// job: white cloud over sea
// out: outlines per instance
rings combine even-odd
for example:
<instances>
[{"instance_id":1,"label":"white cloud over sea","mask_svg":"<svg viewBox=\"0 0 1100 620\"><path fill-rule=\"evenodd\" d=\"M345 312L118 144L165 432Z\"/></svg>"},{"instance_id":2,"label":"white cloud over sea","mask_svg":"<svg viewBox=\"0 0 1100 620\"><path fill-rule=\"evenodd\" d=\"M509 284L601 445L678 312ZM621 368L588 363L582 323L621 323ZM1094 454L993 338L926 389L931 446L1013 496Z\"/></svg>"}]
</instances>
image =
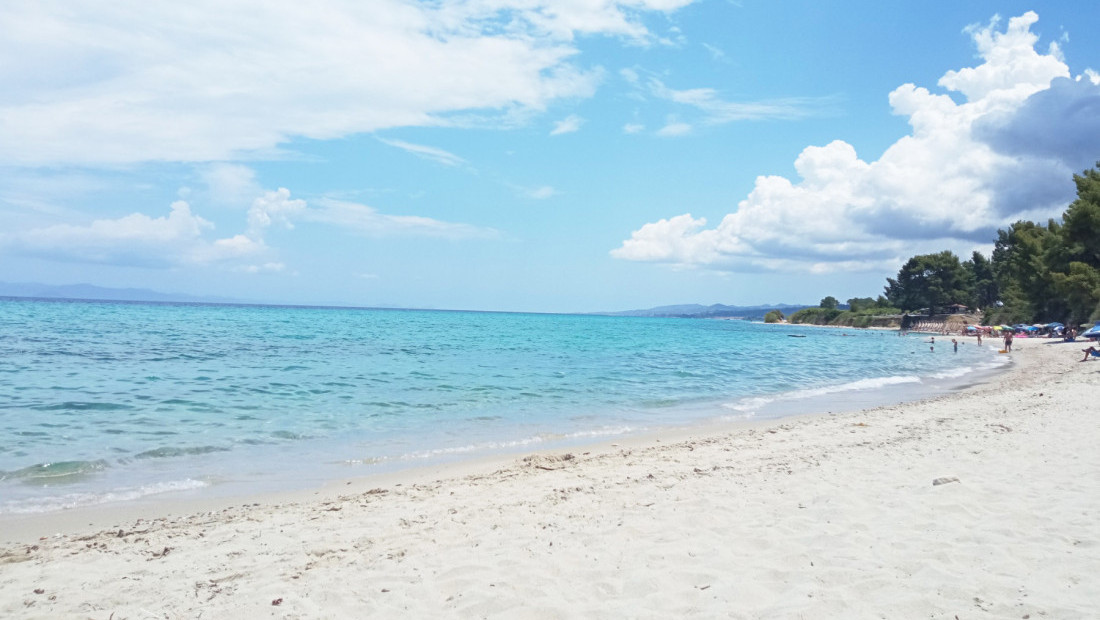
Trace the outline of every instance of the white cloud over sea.
<instances>
[{"instance_id":1,"label":"white cloud over sea","mask_svg":"<svg viewBox=\"0 0 1100 620\"><path fill-rule=\"evenodd\" d=\"M981 65L946 72L937 84L947 92L939 93L908 83L889 94L891 111L908 119L912 132L896 141L876 161L863 161L851 145L841 140L804 149L794 162L799 181L777 176L759 176L751 193L714 227L688 213L645 224L610 254L620 259L661 262L731 271L808 271L814 273L861 270L888 270L915 253L951 249L962 253L991 244L997 229L1019 219L1043 219L1059 215L1073 195L1072 174L1095 164L1100 154L1100 79L1090 70L1083 76L1072 77L1055 42L1044 53L1036 50L1038 36L1030 31L1039 16L1032 12L1010 19L1002 31L1000 20L967 29L982 59ZM666 95L686 104L713 105L712 94L704 91L668 91Z\"/></svg>"},{"instance_id":2,"label":"white cloud over sea","mask_svg":"<svg viewBox=\"0 0 1100 620\"><path fill-rule=\"evenodd\" d=\"M157 161L206 162L270 155L295 138L326 140L390 128L506 124L562 99L591 96L603 71L577 62L576 36L607 35L645 46L660 41L645 27L644 18L677 10L693 0L514 0L411 2L400 0L331 0L273 5L259 0L171 2L126 0L104 4L45 1L0 4L0 146L0 165L102 165ZM448 161L448 154L399 143L397 147Z\"/></svg>"},{"instance_id":3,"label":"white cloud over sea","mask_svg":"<svg viewBox=\"0 0 1100 620\"><path fill-rule=\"evenodd\" d=\"M264 239L272 227L291 230L299 222L330 227L339 232L371 237L415 237L455 240L498 237L497 230L420 216L385 214L367 205L321 197L313 207L304 200L292 198L289 189L280 188L255 197L245 215L245 231L228 237L216 238L213 223L193 212L192 205L184 200L173 201L167 215L154 217L141 213L132 213L123 217L98 219L86 224L60 224L11 233L0 233L0 248L17 254L67 261L159 268L190 266L214 266L244 273L281 272L286 265L272 258L278 253ZM212 177L215 183L223 182L227 175L236 180L251 178L241 168L220 171Z\"/></svg>"},{"instance_id":4,"label":"white cloud over sea","mask_svg":"<svg viewBox=\"0 0 1100 620\"><path fill-rule=\"evenodd\" d=\"M156 217L135 213L114 219L99 219L85 225L63 224L33 229L15 234L0 235L0 246L6 246L21 254L82 262L153 267L167 267L179 265L202 265L249 257L265 250L262 240L242 234L208 241L206 232L215 228L211 222L193 213L188 202L180 200L172 203L168 215Z\"/></svg>"}]
</instances>

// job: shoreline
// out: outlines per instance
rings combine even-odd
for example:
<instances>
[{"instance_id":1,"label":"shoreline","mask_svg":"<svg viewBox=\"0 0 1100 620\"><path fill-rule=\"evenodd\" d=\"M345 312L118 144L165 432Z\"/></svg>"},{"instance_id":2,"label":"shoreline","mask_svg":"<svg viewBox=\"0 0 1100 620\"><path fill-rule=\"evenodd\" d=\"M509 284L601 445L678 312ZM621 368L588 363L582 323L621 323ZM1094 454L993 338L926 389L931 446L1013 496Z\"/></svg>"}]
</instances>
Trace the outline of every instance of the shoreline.
<instances>
[{"instance_id":1,"label":"shoreline","mask_svg":"<svg viewBox=\"0 0 1100 620\"><path fill-rule=\"evenodd\" d=\"M130 616L157 610L179 616L275 613L300 617L426 615L533 617L652 614L751 617L866 615L950 617L981 609L998 617L1086 617L1100 599L1100 587L1091 577L1100 567L1100 467L1094 411L1100 364L1079 362L1079 347L1021 342L1007 370L957 392L914 402L843 413L807 415L711 428L678 429L590 446L425 468L386 479L362 478L303 493L214 506L187 514L156 500L139 522L111 511L62 535L0 544L0 612L7 617Z\"/></svg>"},{"instance_id":2,"label":"shoreline","mask_svg":"<svg viewBox=\"0 0 1100 620\"><path fill-rule=\"evenodd\" d=\"M449 460L438 460L416 465L334 478L298 488L240 493L208 494L202 489L185 492L146 495L135 499L111 501L41 512L0 513L0 550L6 544L31 544L44 538L79 534L95 530L116 530L127 522L144 521L264 505L271 506L328 499L348 493L363 492L378 487L415 485L446 479L455 479L505 469L527 458L569 453L605 455L625 450L643 449L657 444L688 441L701 437L767 430L794 421L825 416L848 415L937 398L971 388L1008 371L1011 364L978 371L979 382L953 383L946 387L919 386L923 391L888 397L888 390L908 387L894 386L832 392L817 398L792 392L779 394L775 401L759 406L749 418L732 410L679 425L654 427L642 431L607 436L595 441L579 439L562 444L521 450L507 450Z\"/></svg>"},{"instance_id":3,"label":"shoreline","mask_svg":"<svg viewBox=\"0 0 1100 620\"><path fill-rule=\"evenodd\" d=\"M357 472L333 473L338 464L310 465L310 475L281 479L238 480L228 479L187 489L148 493L124 499L109 499L36 511L0 511L0 543L33 541L42 536L113 526L122 521L153 518L164 512L177 515L229 508L240 504L269 503L307 498L328 487L415 481L428 477L468 471L491 464L499 467L531 453L604 450L624 444L637 445L665 436L734 431L809 416L846 413L923 400L963 389L971 383L970 376L983 380L1006 371L1007 363L997 363L998 355L988 355L989 361L968 360L968 374L895 375L843 381L834 384L759 395L682 404L677 410L684 420L670 423L666 420L620 432L582 433L545 439L537 443L521 440L479 450L447 452L421 457L383 459ZM308 454L316 457L316 448Z\"/></svg>"}]
</instances>

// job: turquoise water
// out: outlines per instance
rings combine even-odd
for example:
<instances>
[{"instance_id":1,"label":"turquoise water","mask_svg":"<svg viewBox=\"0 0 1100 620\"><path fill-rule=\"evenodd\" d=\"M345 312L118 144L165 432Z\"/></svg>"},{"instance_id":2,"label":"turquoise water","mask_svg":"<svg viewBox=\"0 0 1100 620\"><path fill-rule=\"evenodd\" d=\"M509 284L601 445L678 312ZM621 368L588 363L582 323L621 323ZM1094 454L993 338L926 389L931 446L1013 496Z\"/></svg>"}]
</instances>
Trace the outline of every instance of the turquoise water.
<instances>
[{"instance_id":1,"label":"turquoise water","mask_svg":"<svg viewBox=\"0 0 1100 620\"><path fill-rule=\"evenodd\" d=\"M805 411L807 403L856 401L861 395L940 389L999 362L992 349L967 342L955 354L947 341L930 351L924 337L899 337L893 332L765 325L734 321L492 313L26 300L0 299L0 512L33 512L161 494L281 489L443 460L572 444L717 419L745 419Z\"/></svg>"}]
</instances>

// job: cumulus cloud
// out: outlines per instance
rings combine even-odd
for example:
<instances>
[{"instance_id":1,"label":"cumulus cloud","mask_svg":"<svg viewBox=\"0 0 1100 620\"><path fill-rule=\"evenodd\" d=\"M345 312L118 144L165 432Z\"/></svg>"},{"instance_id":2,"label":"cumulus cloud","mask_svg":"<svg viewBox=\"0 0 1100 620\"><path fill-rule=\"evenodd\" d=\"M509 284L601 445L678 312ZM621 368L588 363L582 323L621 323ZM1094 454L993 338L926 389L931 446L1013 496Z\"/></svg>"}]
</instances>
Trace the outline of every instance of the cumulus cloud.
<instances>
[{"instance_id":1,"label":"cumulus cloud","mask_svg":"<svg viewBox=\"0 0 1100 620\"><path fill-rule=\"evenodd\" d=\"M241 235L209 242L203 239L204 231L213 229L213 224L192 212L189 204L182 200L171 204L169 215L154 218L138 212L116 219L100 219L83 226L64 224L34 229L0 237L0 244L21 253L62 260L155 267L165 267L188 264L205 264L254 255L264 250L263 242Z\"/></svg>"},{"instance_id":2,"label":"cumulus cloud","mask_svg":"<svg viewBox=\"0 0 1100 620\"><path fill-rule=\"evenodd\" d=\"M913 253L952 249L962 253L991 242L996 230L1018 219L1057 216L1072 196L1071 164L1080 166L1088 148L1073 135L1085 131L1085 143L1096 145L1096 86L1090 79L1072 80L1055 44L1044 54L1034 50L1038 37L1029 30L1038 17L1030 12L1010 20L1003 32L998 21L968 29L983 61L979 66L946 72L938 85L963 96L963 102L909 83L899 87L888 96L893 113L907 117L912 130L871 163L860 159L852 146L844 141L806 148L795 161L798 182L777 176L759 176L751 193L714 228L706 228L706 220L685 214L644 225L611 254L617 258L700 266L728 270L784 270L816 272L890 269ZM706 101L710 94L689 92L676 95L684 101Z\"/></svg>"},{"instance_id":3,"label":"cumulus cloud","mask_svg":"<svg viewBox=\"0 0 1100 620\"><path fill-rule=\"evenodd\" d=\"M249 234L254 237L259 238L264 230L274 224L279 224L288 229L293 229L292 219L305 211L307 206L304 200L290 198L290 191L284 187L274 191L269 191L254 200L247 215Z\"/></svg>"},{"instance_id":4,"label":"cumulus cloud","mask_svg":"<svg viewBox=\"0 0 1100 620\"><path fill-rule=\"evenodd\" d=\"M245 232L222 238L210 239L214 224L193 212L190 204L182 200L172 203L168 214L157 218L137 212L117 219L99 219L85 225L62 224L0 234L0 251L59 260L157 268L200 265L213 265L244 273L276 273L285 271L285 264L271 258L277 252L264 241L271 227L294 228L296 222L327 225L346 232L374 237L422 237L452 239L489 239L499 237L497 230L461 223L444 221L422 216L385 214L367 205L321 198L314 207L301 199L292 198L287 188L272 191L266 191L254 199L246 214L247 226ZM534 189L531 198L547 198L555 192L551 187Z\"/></svg>"},{"instance_id":5,"label":"cumulus cloud","mask_svg":"<svg viewBox=\"0 0 1100 620\"><path fill-rule=\"evenodd\" d=\"M1022 157L1057 160L1070 169L1079 170L1094 165L1100 154L1100 86L1088 79L1074 79L1059 77L1051 81L1050 88L1034 93L1020 106L1005 114L978 119L974 126L975 137L1001 152Z\"/></svg>"},{"instance_id":6,"label":"cumulus cloud","mask_svg":"<svg viewBox=\"0 0 1100 620\"><path fill-rule=\"evenodd\" d=\"M579 130L584 121L582 118L576 115L570 115L565 118L555 123L553 128L550 133L551 136L575 132Z\"/></svg>"},{"instance_id":7,"label":"cumulus cloud","mask_svg":"<svg viewBox=\"0 0 1100 620\"><path fill-rule=\"evenodd\" d=\"M0 165L108 164L159 161L224 161L271 153L294 138L325 140L396 127L455 125L488 118L502 123L542 111L554 100L592 96L602 73L577 62L576 35L607 35L646 45L655 39L644 23L649 16L668 14L693 0L577 0L566 3L547 0L441 0L437 2L326 0L310 3L271 3L260 0L171 2L123 0L105 6L48 1L0 4L0 146Z\"/></svg>"}]
</instances>

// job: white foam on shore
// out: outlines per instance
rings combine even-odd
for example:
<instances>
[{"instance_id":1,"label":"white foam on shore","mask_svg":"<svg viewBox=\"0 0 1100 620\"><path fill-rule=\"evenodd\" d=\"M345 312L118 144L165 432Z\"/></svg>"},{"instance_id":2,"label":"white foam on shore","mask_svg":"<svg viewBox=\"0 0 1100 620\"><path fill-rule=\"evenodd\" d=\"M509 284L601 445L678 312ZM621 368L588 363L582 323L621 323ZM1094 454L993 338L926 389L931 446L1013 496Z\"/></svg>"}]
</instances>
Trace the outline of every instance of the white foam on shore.
<instances>
[{"instance_id":1,"label":"white foam on shore","mask_svg":"<svg viewBox=\"0 0 1100 620\"><path fill-rule=\"evenodd\" d=\"M132 501L147 496L173 492L193 490L208 487L210 483L191 479L153 483L136 487L124 488L98 493L70 493L62 495L11 500L0 503L0 514L37 514L118 502Z\"/></svg>"},{"instance_id":2,"label":"white foam on shore","mask_svg":"<svg viewBox=\"0 0 1100 620\"><path fill-rule=\"evenodd\" d=\"M841 384L798 390L767 396L749 397L730 403L722 404L723 408L745 413L753 412L771 404L781 401L794 401L853 391L863 391L881 389L889 386L905 384L921 384L921 378L913 375L895 376L863 379Z\"/></svg>"}]
</instances>

